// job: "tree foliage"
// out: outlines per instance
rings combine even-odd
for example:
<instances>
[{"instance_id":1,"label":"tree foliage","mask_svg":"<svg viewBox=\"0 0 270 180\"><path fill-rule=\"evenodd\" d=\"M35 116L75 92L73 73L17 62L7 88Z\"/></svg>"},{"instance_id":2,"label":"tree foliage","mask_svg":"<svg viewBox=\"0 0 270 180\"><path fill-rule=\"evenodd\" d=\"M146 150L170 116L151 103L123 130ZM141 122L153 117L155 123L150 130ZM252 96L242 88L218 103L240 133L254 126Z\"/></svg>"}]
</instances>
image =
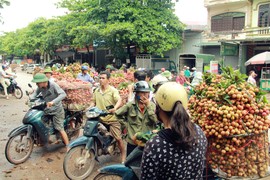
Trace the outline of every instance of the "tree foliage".
<instances>
[{"instance_id":1,"label":"tree foliage","mask_svg":"<svg viewBox=\"0 0 270 180\"><path fill-rule=\"evenodd\" d=\"M20 55L33 55L37 49L42 53L47 53L53 55L56 49L64 45L69 45L74 48L83 47L89 48L90 45L109 48L113 51L114 55L118 57L127 55L125 49L135 45L142 52L157 54L161 55L165 52L173 48L180 47L182 43L182 34L184 26L179 20L173 12L174 4L169 0L62 0L57 6L67 8L70 12L63 16L51 19L40 18L31 23L26 27L15 32L10 32L0 37L0 52L9 54Z\"/></svg>"},{"instance_id":2,"label":"tree foliage","mask_svg":"<svg viewBox=\"0 0 270 180\"><path fill-rule=\"evenodd\" d=\"M142 1L138 0L91 0L93 1L85 0L63 0L60 4L60 6L66 8L73 13L79 13L81 17L80 18L84 23L81 25L76 27L77 30L81 30L85 32L92 33L86 39L104 42L102 45L110 48L115 51L131 45L135 45L140 48L141 52L146 51L150 53L162 54L164 52L181 45L182 41L183 24L179 20L172 11L173 5L171 1L161 0L146 0ZM81 38L81 42L78 37L76 43L84 43L85 38ZM82 37L79 33L78 36Z\"/></svg>"}]
</instances>

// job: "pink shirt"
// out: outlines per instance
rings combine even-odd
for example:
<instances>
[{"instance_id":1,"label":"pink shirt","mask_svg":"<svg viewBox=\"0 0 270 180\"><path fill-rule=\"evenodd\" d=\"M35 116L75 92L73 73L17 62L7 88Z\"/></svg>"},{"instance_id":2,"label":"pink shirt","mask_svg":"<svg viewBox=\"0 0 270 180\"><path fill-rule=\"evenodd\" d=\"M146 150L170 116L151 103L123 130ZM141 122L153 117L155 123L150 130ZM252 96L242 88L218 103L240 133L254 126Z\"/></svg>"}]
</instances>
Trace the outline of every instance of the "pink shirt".
<instances>
[{"instance_id":1,"label":"pink shirt","mask_svg":"<svg viewBox=\"0 0 270 180\"><path fill-rule=\"evenodd\" d=\"M177 76L176 78L176 82L182 85L184 85L185 81L186 83L186 78L182 76Z\"/></svg>"}]
</instances>

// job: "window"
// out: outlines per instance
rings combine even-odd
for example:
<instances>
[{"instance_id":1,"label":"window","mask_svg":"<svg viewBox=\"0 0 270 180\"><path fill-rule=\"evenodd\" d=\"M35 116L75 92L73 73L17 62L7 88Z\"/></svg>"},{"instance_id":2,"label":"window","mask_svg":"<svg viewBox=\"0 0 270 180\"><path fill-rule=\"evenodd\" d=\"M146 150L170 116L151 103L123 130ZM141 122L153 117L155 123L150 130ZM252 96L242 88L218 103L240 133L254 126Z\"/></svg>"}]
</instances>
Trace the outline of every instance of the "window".
<instances>
[{"instance_id":1,"label":"window","mask_svg":"<svg viewBox=\"0 0 270 180\"><path fill-rule=\"evenodd\" d=\"M261 5L259 8L259 13L258 26L261 27L269 27L270 25L270 4L263 4L265 5Z\"/></svg>"},{"instance_id":2,"label":"window","mask_svg":"<svg viewBox=\"0 0 270 180\"><path fill-rule=\"evenodd\" d=\"M244 13L236 12L229 12L231 13L226 13L217 15L212 17L211 20L211 31L214 32L220 32L237 30L241 30L244 28L245 22L245 15Z\"/></svg>"}]
</instances>

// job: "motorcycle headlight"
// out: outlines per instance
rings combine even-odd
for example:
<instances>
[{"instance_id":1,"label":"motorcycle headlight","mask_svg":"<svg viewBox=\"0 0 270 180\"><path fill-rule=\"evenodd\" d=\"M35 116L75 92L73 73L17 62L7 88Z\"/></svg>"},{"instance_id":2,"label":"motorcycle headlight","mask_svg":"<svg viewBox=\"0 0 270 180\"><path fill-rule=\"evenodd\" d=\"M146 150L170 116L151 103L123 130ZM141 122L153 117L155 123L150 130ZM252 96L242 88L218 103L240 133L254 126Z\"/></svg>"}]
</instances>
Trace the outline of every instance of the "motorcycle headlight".
<instances>
[{"instance_id":1,"label":"motorcycle headlight","mask_svg":"<svg viewBox=\"0 0 270 180\"><path fill-rule=\"evenodd\" d=\"M99 116L99 113L98 113L94 111L87 111L85 114L87 118L95 118Z\"/></svg>"}]
</instances>

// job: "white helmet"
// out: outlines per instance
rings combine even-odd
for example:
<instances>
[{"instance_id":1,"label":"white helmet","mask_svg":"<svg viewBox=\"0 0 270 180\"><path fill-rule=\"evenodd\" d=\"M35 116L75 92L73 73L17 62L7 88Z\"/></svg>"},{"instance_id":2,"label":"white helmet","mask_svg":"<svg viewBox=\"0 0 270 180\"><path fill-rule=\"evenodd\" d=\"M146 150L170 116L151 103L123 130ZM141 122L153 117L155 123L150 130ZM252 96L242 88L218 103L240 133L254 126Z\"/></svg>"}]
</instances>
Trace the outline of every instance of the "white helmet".
<instances>
[{"instance_id":1,"label":"white helmet","mask_svg":"<svg viewBox=\"0 0 270 180\"><path fill-rule=\"evenodd\" d=\"M154 76L152 80L151 80L153 88L154 88L154 94L156 92L160 85L161 85L166 82L168 82L168 79L164 76L161 74L157 74L159 75Z\"/></svg>"},{"instance_id":2,"label":"white helmet","mask_svg":"<svg viewBox=\"0 0 270 180\"><path fill-rule=\"evenodd\" d=\"M176 102L180 101L185 109L187 109L188 103L188 98L187 93L184 87L181 85L175 82L167 82L160 86L155 95L155 99L160 108L164 111L170 112L171 111L172 111L174 106Z\"/></svg>"},{"instance_id":3,"label":"white helmet","mask_svg":"<svg viewBox=\"0 0 270 180\"><path fill-rule=\"evenodd\" d=\"M152 80L151 81L153 86L155 86L159 84L159 83L168 82L168 79L164 76L160 74L159 74L155 76L154 76Z\"/></svg>"}]
</instances>

